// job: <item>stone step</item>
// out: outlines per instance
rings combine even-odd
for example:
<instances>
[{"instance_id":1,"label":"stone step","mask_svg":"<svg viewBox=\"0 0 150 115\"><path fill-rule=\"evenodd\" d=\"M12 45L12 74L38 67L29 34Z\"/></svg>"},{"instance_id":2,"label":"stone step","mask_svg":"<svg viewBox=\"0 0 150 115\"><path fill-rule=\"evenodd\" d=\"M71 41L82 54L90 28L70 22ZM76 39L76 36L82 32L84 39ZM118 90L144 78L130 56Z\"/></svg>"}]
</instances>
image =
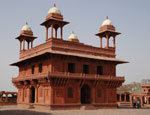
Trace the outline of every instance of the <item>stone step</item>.
<instances>
[{"instance_id":1,"label":"stone step","mask_svg":"<svg viewBox=\"0 0 150 115\"><path fill-rule=\"evenodd\" d=\"M96 108L92 105L90 104L89 104L85 105L82 105L80 108L80 110L92 110Z\"/></svg>"},{"instance_id":2,"label":"stone step","mask_svg":"<svg viewBox=\"0 0 150 115\"><path fill-rule=\"evenodd\" d=\"M28 108L29 109L34 109L34 105L32 104L30 104Z\"/></svg>"}]
</instances>

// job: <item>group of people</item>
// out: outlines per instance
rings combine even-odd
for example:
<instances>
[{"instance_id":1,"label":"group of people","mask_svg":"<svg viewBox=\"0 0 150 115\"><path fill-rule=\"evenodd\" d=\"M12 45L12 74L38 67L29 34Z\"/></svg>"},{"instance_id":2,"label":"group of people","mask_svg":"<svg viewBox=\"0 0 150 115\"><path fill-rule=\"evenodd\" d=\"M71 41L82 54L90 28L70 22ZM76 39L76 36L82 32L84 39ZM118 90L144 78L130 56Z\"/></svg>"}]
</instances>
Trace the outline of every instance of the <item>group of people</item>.
<instances>
[{"instance_id":1,"label":"group of people","mask_svg":"<svg viewBox=\"0 0 150 115\"><path fill-rule=\"evenodd\" d=\"M141 102L139 98L136 102L136 100L133 100L133 108L137 108L135 107L140 108L141 108Z\"/></svg>"}]
</instances>

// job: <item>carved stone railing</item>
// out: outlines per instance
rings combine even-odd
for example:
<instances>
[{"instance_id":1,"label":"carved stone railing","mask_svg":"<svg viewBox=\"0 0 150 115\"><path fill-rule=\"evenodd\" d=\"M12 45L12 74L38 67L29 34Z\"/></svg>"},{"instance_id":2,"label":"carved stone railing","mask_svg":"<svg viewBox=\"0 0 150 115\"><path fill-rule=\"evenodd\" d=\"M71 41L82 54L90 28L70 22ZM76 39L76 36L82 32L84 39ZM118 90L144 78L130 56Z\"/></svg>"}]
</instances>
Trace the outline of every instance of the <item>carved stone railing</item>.
<instances>
[{"instance_id":1,"label":"carved stone railing","mask_svg":"<svg viewBox=\"0 0 150 115\"><path fill-rule=\"evenodd\" d=\"M76 73L60 72L49 72L45 73L42 73L34 74L22 77L19 76L15 78L12 78L12 82L23 81L27 80L31 80L45 78L61 78L59 77L63 78L76 79L84 79L99 80L107 80L105 81L112 80L123 81L125 80L124 77L112 76L108 75L104 75L90 74Z\"/></svg>"},{"instance_id":2,"label":"carved stone railing","mask_svg":"<svg viewBox=\"0 0 150 115\"><path fill-rule=\"evenodd\" d=\"M20 53L20 60L26 59L26 58L35 56L36 55L40 54L49 50L50 50L50 42L45 42L47 43L44 43L38 46L32 48L28 50L22 51Z\"/></svg>"},{"instance_id":3,"label":"carved stone railing","mask_svg":"<svg viewBox=\"0 0 150 115\"><path fill-rule=\"evenodd\" d=\"M54 49L54 50L59 51L63 51L79 53L91 55L105 56L110 57L115 57L115 49L111 48L107 49L108 48L100 48L88 45L86 45L82 43L75 43L63 40L61 40L53 38L54 39L51 39L47 42L35 47L34 47L31 49L23 51L20 52L20 60L22 60L26 59L30 57L33 57L40 54L44 53L49 52Z\"/></svg>"}]
</instances>

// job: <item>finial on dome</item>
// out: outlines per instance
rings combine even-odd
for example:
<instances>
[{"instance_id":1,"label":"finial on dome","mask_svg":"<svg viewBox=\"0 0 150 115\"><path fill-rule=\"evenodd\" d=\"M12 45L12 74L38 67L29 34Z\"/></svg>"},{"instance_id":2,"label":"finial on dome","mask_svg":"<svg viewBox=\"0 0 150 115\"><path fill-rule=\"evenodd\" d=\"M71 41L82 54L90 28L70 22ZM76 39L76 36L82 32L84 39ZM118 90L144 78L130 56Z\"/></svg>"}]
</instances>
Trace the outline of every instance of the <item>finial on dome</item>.
<instances>
[{"instance_id":1,"label":"finial on dome","mask_svg":"<svg viewBox=\"0 0 150 115\"><path fill-rule=\"evenodd\" d=\"M28 25L27 21L26 24L27 25Z\"/></svg>"},{"instance_id":2,"label":"finial on dome","mask_svg":"<svg viewBox=\"0 0 150 115\"><path fill-rule=\"evenodd\" d=\"M108 25L106 26L110 25L108 26L112 25L111 19L110 21L108 18L108 16L106 16L106 18L103 22L101 26L103 26Z\"/></svg>"},{"instance_id":3,"label":"finial on dome","mask_svg":"<svg viewBox=\"0 0 150 115\"><path fill-rule=\"evenodd\" d=\"M54 2L54 7L56 7L56 4Z\"/></svg>"}]
</instances>

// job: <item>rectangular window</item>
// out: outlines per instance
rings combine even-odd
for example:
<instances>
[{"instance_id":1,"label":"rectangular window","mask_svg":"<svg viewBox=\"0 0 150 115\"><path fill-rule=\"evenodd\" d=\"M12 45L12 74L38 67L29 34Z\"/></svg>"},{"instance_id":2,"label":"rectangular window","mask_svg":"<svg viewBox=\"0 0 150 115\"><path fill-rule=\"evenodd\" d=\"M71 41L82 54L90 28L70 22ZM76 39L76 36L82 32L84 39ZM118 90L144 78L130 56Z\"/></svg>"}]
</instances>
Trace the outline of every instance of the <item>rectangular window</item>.
<instances>
[{"instance_id":1,"label":"rectangular window","mask_svg":"<svg viewBox=\"0 0 150 115\"><path fill-rule=\"evenodd\" d=\"M101 97L101 89L99 87L97 90L97 97Z\"/></svg>"},{"instance_id":2,"label":"rectangular window","mask_svg":"<svg viewBox=\"0 0 150 115\"><path fill-rule=\"evenodd\" d=\"M89 65L85 64L83 66L83 72L84 74L88 74L89 72Z\"/></svg>"},{"instance_id":3,"label":"rectangular window","mask_svg":"<svg viewBox=\"0 0 150 115\"><path fill-rule=\"evenodd\" d=\"M69 87L68 90L68 98L73 98L73 88Z\"/></svg>"},{"instance_id":4,"label":"rectangular window","mask_svg":"<svg viewBox=\"0 0 150 115\"><path fill-rule=\"evenodd\" d=\"M42 64L39 64L39 73L42 73Z\"/></svg>"},{"instance_id":5,"label":"rectangular window","mask_svg":"<svg viewBox=\"0 0 150 115\"><path fill-rule=\"evenodd\" d=\"M33 75L34 73L35 65L34 67L34 64L31 68L32 72Z\"/></svg>"},{"instance_id":6,"label":"rectangular window","mask_svg":"<svg viewBox=\"0 0 150 115\"><path fill-rule=\"evenodd\" d=\"M103 67L101 66L97 66L97 74L99 75L103 75Z\"/></svg>"},{"instance_id":7,"label":"rectangular window","mask_svg":"<svg viewBox=\"0 0 150 115\"><path fill-rule=\"evenodd\" d=\"M73 63L68 63L68 72L73 73L75 72L75 64Z\"/></svg>"}]
</instances>

